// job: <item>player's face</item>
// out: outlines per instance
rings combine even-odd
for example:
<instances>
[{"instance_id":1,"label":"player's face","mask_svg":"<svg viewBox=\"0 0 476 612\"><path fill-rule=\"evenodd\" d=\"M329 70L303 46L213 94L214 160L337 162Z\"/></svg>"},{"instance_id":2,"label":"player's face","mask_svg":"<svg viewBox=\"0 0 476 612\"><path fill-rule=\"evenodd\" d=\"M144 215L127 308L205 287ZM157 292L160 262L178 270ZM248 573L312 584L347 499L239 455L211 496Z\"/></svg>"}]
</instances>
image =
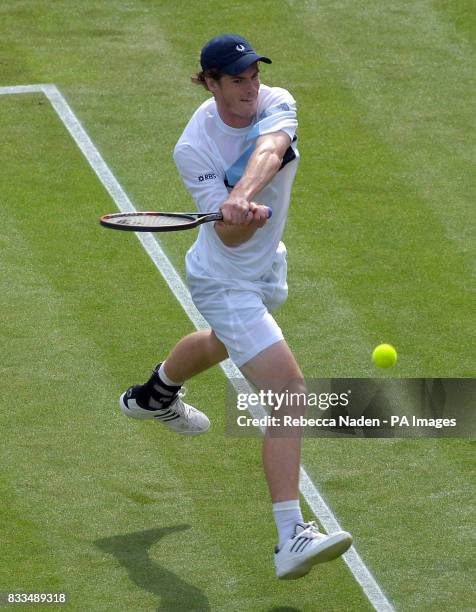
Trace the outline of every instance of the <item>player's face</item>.
<instances>
[{"instance_id":1,"label":"player's face","mask_svg":"<svg viewBox=\"0 0 476 612\"><path fill-rule=\"evenodd\" d=\"M218 81L213 81L208 85L214 96L221 119L228 125L232 127L239 128L248 126L256 115L258 100L258 95L260 84L258 64L254 63L248 69L236 76L225 75Z\"/></svg>"}]
</instances>

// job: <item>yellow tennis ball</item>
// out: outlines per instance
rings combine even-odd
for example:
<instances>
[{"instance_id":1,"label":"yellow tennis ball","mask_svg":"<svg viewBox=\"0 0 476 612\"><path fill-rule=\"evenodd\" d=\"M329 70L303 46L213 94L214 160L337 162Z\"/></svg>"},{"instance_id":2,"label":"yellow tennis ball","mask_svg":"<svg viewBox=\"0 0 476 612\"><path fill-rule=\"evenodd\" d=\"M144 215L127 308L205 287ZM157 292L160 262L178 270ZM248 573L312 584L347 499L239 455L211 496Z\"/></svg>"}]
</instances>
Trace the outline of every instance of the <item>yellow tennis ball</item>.
<instances>
[{"instance_id":1,"label":"yellow tennis ball","mask_svg":"<svg viewBox=\"0 0 476 612\"><path fill-rule=\"evenodd\" d=\"M392 345L388 344L380 344L373 350L372 357L373 361L378 367L383 368L390 368L396 363L397 359L397 353L395 349Z\"/></svg>"}]
</instances>

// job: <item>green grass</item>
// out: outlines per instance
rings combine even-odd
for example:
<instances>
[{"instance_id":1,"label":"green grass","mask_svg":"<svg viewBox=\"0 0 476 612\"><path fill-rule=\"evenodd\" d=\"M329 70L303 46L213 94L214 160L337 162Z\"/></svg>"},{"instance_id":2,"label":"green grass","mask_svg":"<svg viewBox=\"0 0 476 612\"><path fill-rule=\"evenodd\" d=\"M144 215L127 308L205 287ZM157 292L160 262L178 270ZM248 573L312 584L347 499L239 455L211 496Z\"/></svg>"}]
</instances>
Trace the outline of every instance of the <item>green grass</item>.
<instances>
[{"instance_id":1,"label":"green grass","mask_svg":"<svg viewBox=\"0 0 476 612\"><path fill-rule=\"evenodd\" d=\"M394 377L474 376L475 345L473 318L474 230L474 23L469 2L312 2L189 3L138 1L85 3L5 0L0 7L0 86L54 82L64 94L137 208L189 209L191 204L173 165L170 153L189 116L206 95L187 83L202 43L221 30L238 31L275 61L262 69L264 83L288 86L299 102L301 159L286 236L290 267L290 299L276 317L308 377L375 376L369 352L381 340L395 344L400 354ZM232 439L224 435L224 377L216 368L189 384L192 399L213 419L213 432L199 439L177 439L150 424L126 422L116 410L117 395L132 382L141 381L178 338L193 328L135 237L101 230L96 218L115 207L45 98L35 95L0 96L2 211L0 295L3 391L0 497L1 542L0 590L66 591L75 610L370 610L370 606L342 561L327 565L298 583L279 583L273 576L271 555L275 534L260 466L260 440ZM304 463L390 600L401 610L472 610L469 540L474 534L474 443L467 440L304 440ZM164 237L163 246L180 272L194 234Z\"/></svg>"}]
</instances>

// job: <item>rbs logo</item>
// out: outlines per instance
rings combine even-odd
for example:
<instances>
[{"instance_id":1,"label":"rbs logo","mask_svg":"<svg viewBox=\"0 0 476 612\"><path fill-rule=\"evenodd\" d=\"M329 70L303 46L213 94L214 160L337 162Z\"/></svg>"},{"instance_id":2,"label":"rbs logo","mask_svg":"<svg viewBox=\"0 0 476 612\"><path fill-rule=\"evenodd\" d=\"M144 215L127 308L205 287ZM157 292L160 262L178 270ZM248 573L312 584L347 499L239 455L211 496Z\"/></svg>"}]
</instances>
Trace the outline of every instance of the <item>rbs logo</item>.
<instances>
[{"instance_id":1,"label":"rbs logo","mask_svg":"<svg viewBox=\"0 0 476 612\"><path fill-rule=\"evenodd\" d=\"M199 182L201 182L209 180L213 180L217 178L216 174L214 173L206 173L206 174L198 176L198 177Z\"/></svg>"}]
</instances>

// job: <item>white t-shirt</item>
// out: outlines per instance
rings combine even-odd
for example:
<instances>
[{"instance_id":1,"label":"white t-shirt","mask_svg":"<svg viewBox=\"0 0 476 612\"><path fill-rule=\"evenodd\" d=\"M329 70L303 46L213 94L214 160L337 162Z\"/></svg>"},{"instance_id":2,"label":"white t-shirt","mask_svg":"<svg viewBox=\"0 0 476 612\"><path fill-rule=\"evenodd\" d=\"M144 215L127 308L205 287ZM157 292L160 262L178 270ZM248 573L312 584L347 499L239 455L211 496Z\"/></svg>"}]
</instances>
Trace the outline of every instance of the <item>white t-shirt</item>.
<instances>
[{"instance_id":1,"label":"white t-shirt","mask_svg":"<svg viewBox=\"0 0 476 612\"><path fill-rule=\"evenodd\" d=\"M264 276L270 270L280 244L289 206L291 188L296 171L299 156L296 146L297 117L295 100L290 93L281 88L260 85L256 120L245 128L233 128L225 124L219 116L214 98L210 98L199 107L187 125L174 150L174 159L185 185L193 197L200 212L213 212L218 210L241 177L256 144L256 139L261 135L282 130L289 135L292 142L284 158L282 168L254 199L258 203L272 207L272 218L247 241L239 246L227 247L220 239L211 222L200 227L197 239L187 254L187 267L192 273L202 273L217 278L255 280Z\"/></svg>"}]
</instances>

